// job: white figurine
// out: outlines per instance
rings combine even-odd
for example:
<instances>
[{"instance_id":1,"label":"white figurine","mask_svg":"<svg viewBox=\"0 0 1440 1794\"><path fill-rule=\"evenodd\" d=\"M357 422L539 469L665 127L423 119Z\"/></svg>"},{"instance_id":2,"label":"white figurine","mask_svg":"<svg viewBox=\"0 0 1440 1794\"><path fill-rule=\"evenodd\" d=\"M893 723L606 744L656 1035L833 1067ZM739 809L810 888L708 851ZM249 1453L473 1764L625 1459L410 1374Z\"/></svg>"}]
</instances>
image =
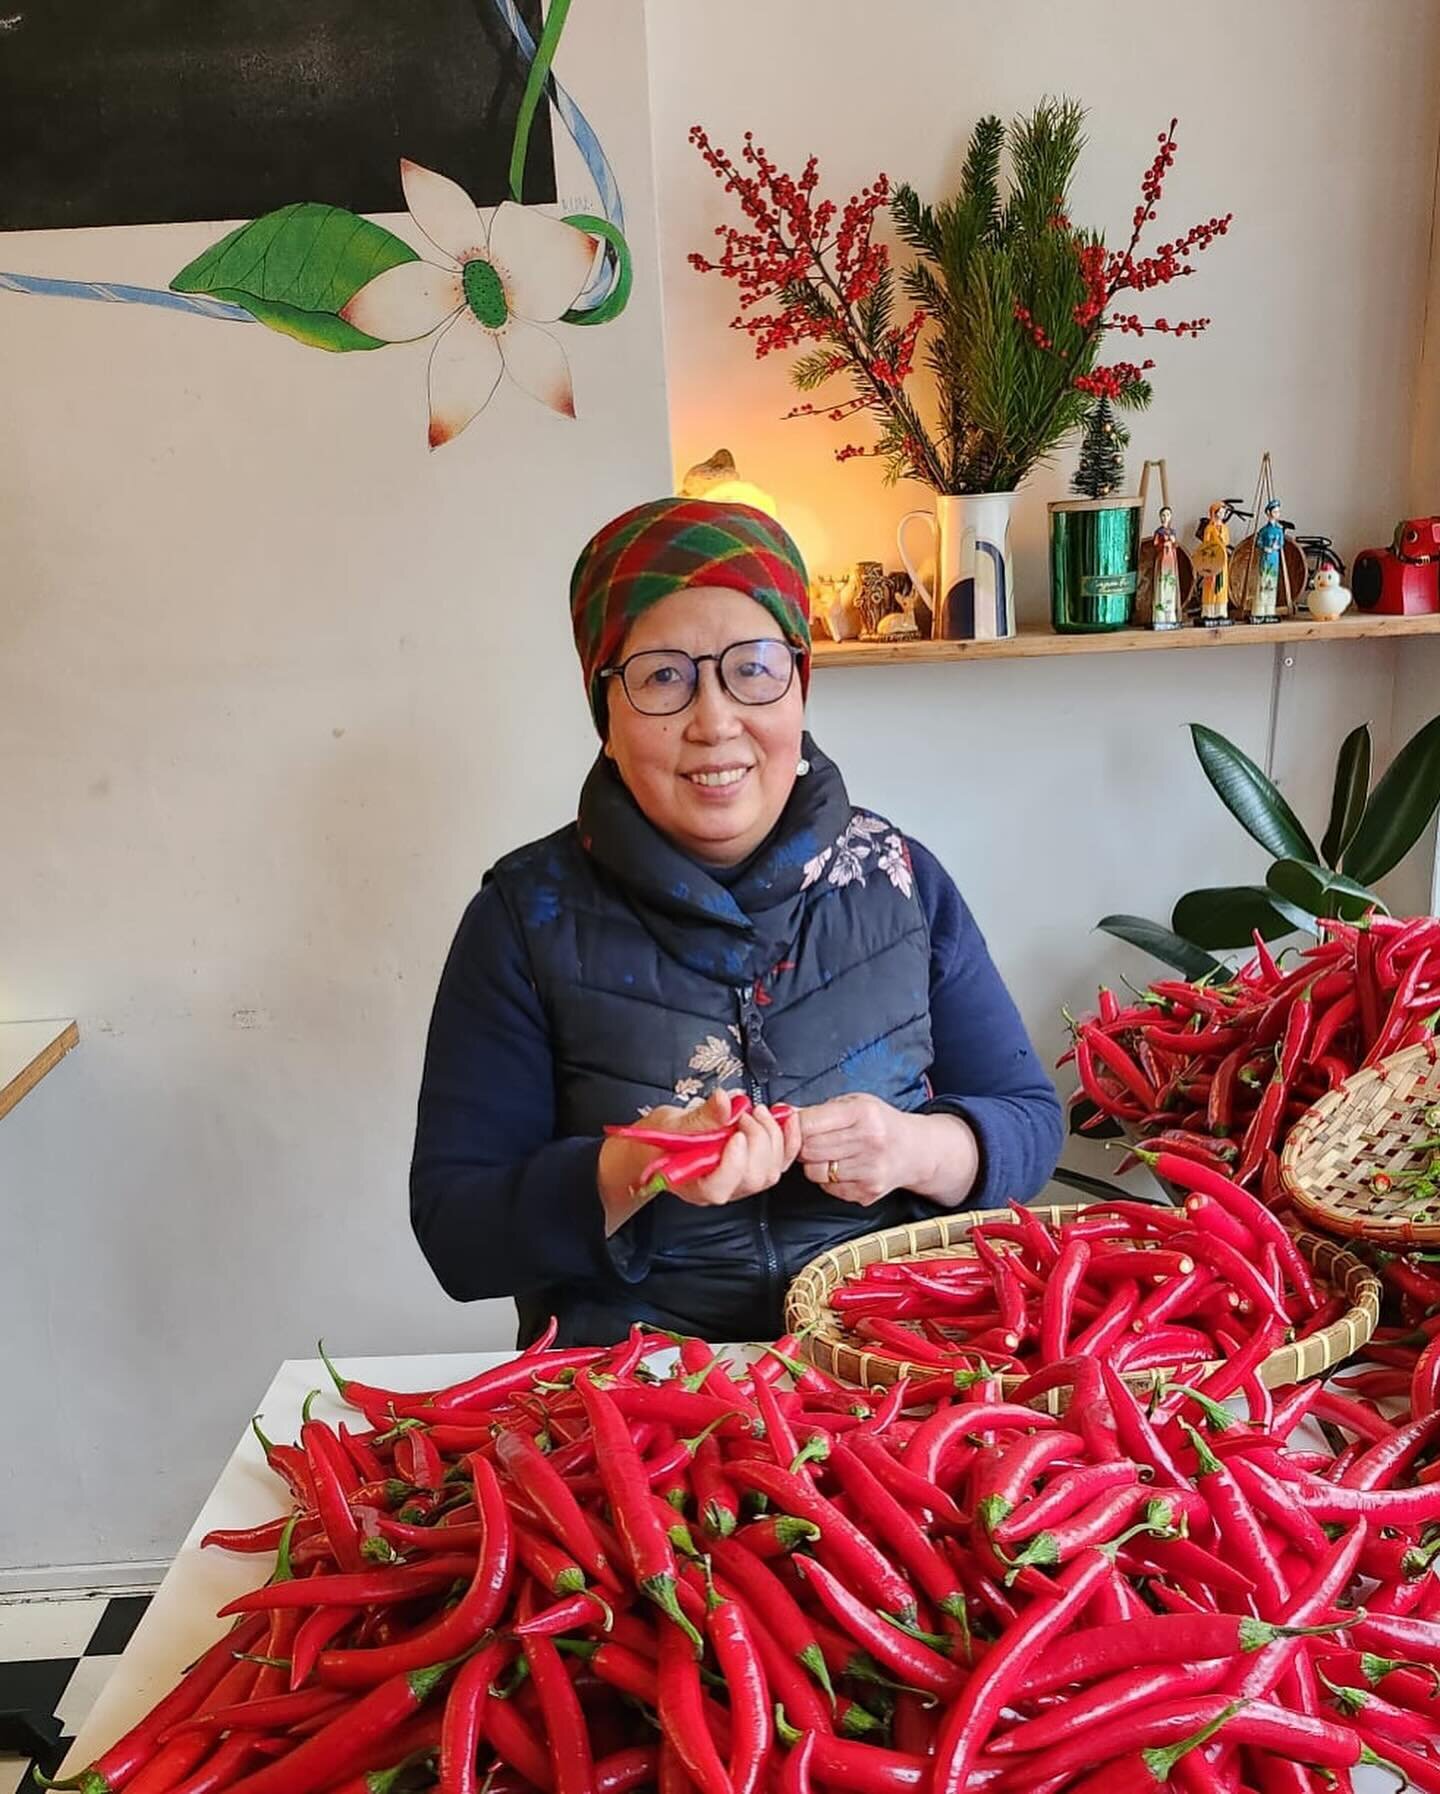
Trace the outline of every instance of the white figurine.
<instances>
[{"instance_id":1,"label":"white figurine","mask_svg":"<svg viewBox=\"0 0 1440 1794\"><path fill-rule=\"evenodd\" d=\"M1318 620L1334 620L1343 614L1351 603L1351 591L1341 584L1339 572L1333 566L1325 565L1316 571L1308 597L1308 605L1311 616Z\"/></svg>"}]
</instances>

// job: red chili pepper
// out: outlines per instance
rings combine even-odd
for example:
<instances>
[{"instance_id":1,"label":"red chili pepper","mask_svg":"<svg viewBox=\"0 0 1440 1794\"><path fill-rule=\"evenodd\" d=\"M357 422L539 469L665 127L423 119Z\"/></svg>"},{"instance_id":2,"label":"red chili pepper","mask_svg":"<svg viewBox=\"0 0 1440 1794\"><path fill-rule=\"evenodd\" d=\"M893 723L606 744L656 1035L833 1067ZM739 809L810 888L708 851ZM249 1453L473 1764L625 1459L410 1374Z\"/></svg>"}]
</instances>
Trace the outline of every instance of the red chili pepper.
<instances>
[{"instance_id":1,"label":"red chili pepper","mask_svg":"<svg viewBox=\"0 0 1440 1794\"><path fill-rule=\"evenodd\" d=\"M1412 1414L1418 1419L1433 1417L1440 1408L1440 1332L1437 1333L1422 1352L1415 1365L1410 1390L1410 1403Z\"/></svg>"},{"instance_id":2,"label":"red chili pepper","mask_svg":"<svg viewBox=\"0 0 1440 1794\"><path fill-rule=\"evenodd\" d=\"M151 1711L81 1773L80 1784L83 1794L107 1794L132 1779L142 1764L151 1756L162 1733L197 1710L234 1668L236 1655L251 1650L264 1635L268 1623L263 1615L254 1615L240 1622L212 1645L180 1681Z\"/></svg>"},{"instance_id":3,"label":"red chili pepper","mask_svg":"<svg viewBox=\"0 0 1440 1794\"><path fill-rule=\"evenodd\" d=\"M768 1684L744 1606L738 1601L721 1599L707 1615L707 1632L728 1692L731 1718L728 1778L733 1794L756 1794L767 1765L774 1735Z\"/></svg>"},{"instance_id":4,"label":"red chili pepper","mask_svg":"<svg viewBox=\"0 0 1440 1794\"><path fill-rule=\"evenodd\" d=\"M591 1525L567 1483L533 1441L520 1434L505 1429L496 1437L496 1454L504 1470L544 1520L557 1542L595 1579L617 1588L616 1577L600 1546Z\"/></svg>"},{"instance_id":5,"label":"red chili pepper","mask_svg":"<svg viewBox=\"0 0 1440 1794\"><path fill-rule=\"evenodd\" d=\"M648 1481L625 1419L615 1402L587 1374L577 1379L577 1387L595 1438L598 1464L607 1500L632 1576L643 1594L657 1605L688 1638L697 1652L703 1644L693 1624L681 1610L677 1592L677 1566L673 1546L652 1502Z\"/></svg>"},{"instance_id":6,"label":"red chili pepper","mask_svg":"<svg viewBox=\"0 0 1440 1794\"><path fill-rule=\"evenodd\" d=\"M327 1606L355 1606L406 1600L441 1591L473 1569L473 1556L453 1554L430 1557L418 1563L381 1567L369 1566L358 1571L306 1577L302 1580L268 1584L232 1600L218 1611L221 1617L239 1613L269 1612L278 1609L314 1607L317 1603Z\"/></svg>"},{"instance_id":7,"label":"red chili pepper","mask_svg":"<svg viewBox=\"0 0 1440 1794\"><path fill-rule=\"evenodd\" d=\"M465 1460L474 1482L476 1500L486 1531L485 1544L475 1564L472 1579L458 1602L436 1621L407 1636L403 1641L382 1647L324 1652L316 1668L321 1680L331 1686L371 1687L379 1680L444 1659L451 1659L470 1649L501 1614L513 1580L515 1561L514 1529L496 1473L480 1453L472 1453Z\"/></svg>"},{"instance_id":8,"label":"red chili pepper","mask_svg":"<svg viewBox=\"0 0 1440 1794\"><path fill-rule=\"evenodd\" d=\"M1390 1487L1401 1476L1410 1472L1416 1462L1440 1437L1440 1415L1422 1412L1403 1425L1386 1425L1386 1431L1370 1449L1355 1459L1340 1479L1345 1485L1356 1488L1380 1490Z\"/></svg>"},{"instance_id":9,"label":"red chili pepper","mask_svg":"<svg viewBox=\"0 0 1440 1794\"><path fill-rule=\"evenodd\" d=\"M510 1648L499 1641L475 1653L462 1665L447 1696L441 1734L438 1774L439 1794L478 1794L477 1755L483 1733L482 1717L490 1684L508 1660Z\"/></svg>"},{"instance_id":10,"label":"red chili pepper","mask_svg":"<svg viewBox=\"0 0 1440 1794\"><path fill-rule=\"evenodd\" d=\"M589 1738L589 1730L570 1676L551 1638L529 1635L524 1648L550 1754L555 1794L596 1794L595 1765ZM682 1653L689 1660L688 1646L676 1635Z\"/></svg>"},{"instance_id":11,"label":"red chili pepper","mask_svg":"<svg viewBox=\"0 0 1440 1794\"><path fill-rule=\"evenodd\" d=\"M973 1768L993 1729L1035 1658L1063 1633L1109 1574L1109 1560L1102 1551L1090 1550L1074 1560L1059 1577L1054 1599L1037 1598L1029 1604L1018 1624L1005 1635L1002 1649L986 1653L943 1720L937 1740L933 1774L933 1794L965 1794Z\"/></svg>"},{"instance_id":12,"label":"red chili pepper","mask_svg":"<svg viewBox=\"0 0 1440 1794\"><path fill-rule=\"evenodd\" d=\"M1102 1496L1133 1487L1138 1483L1139 1471L1134 1463L1117 1460L1106 1464L1084 1466L1051 1479L1042 1492L1006 1516L992 1530L992 1536L999 1544L1010 1545L1020 1543L1066 1520Z\"/></svg>"},{"instance_id":13,"label":"red chili pepper","mask_svg":"<svg viewBox=\"0 0 1440 1794\"><path fill-rule=\"evenodd\" d=\"M838 1508L803 1478L782 1468L750 1460L737 1460L731 1467L732 1478L743 1487L757 1491L780 1508L821 1527L819 1550L878 1606L907 1622L916 1619L916 1596L894 1565Z\"/></svg>"},{"instance_id":14,"label":"red chili pepper","mask_svg":"<svg viewBox=\"0 0 1440 1794\"><path fill-rule=\"evenodd\" d=\"M251 1554L271 1553L277 1549L286 1530L291 1525L291 1516L284 1515L254 1527L242 1529L214 1529L201 1539L201 1549L212 1547L238 1553Z\"/></svg>"},{"instance_id":15,"label":"red chili pepper","mask_svg":"<svg viewBox=\"0 0 1440 1794\"><path fill-rule=\"evenodd\" d=\"M964 1684L964 1673L930 1647L904 1633L866 1605L817 1560L796 1559L796 1567L816 1595L825 1612L890 1673L906 1685L950 1698Z\"/></svg>"},{"instance_id":16,"label":"red chili pepper","mask_svg":"<svg viewBox=\"0 0 1440 1794\"><path fill-rule=\"evenodd\" d=\"M669 1627L661 1631L658 1665L658 1690L659 1712L664 1737L671 1743L701 1794L730 1794L730 1780L706 1719L695 1655L679 1631Z\"/></svg>"},{"instance_id":17,"label":"red chili pepper","mask_svg":"<svg viewBox=\"0 0 1440 1794\"><path fill-rule=\"evenodd\" d=\"M446 1663L394 1676L375 1687L337 1717L282 1758L231 1784L232 1794L308 1794L318 1786L331 1786L362 1766L370 1752L425 1703L451 1669Z\"/></svg>"}]
</instances>

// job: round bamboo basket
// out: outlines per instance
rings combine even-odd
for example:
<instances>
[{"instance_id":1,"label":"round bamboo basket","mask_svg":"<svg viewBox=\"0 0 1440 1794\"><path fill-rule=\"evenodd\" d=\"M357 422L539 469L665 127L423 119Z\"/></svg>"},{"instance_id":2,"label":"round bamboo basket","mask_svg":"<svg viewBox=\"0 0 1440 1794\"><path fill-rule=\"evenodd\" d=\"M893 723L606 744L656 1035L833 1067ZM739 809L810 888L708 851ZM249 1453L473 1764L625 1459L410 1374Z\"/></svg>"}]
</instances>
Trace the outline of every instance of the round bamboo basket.
<instances>
[{"instance_id":1,"label":"round bamboo basket","mask_svg":"<svg viewBox=\"0 0 1440 1794\"><path fill-rule=\"evenodd\" d=\"M1318 1100L1287 1136L1280 1160L1281 1182L1295 1205L1316 1227L1345 1237L1403 1246L1440 1244L1440 1196L1421 1197L1403 1180L1430 1165L1433 1149L1424 1142L1440 1136L1440 1125L1425 1118L1440 1107L1440 1042L1431 1039L1357 1073ZM1379 1189L1374 1179L1384 1173Z\"/></svg>"},{"instance_id":2,"label":"round bamboo basket","mask_svg":"<svg viewBox=\"0 0 1440 1794\"><path fill-rule=\"evenodd\" d=\"M843 1381L865 1387L886 1387L905 1377L918 1380L936 1375L936 1365L910 1361L852 1339L828 1304L829 1292L874 1262L952 1255L966 1250L966 1237L974 1224L1001 1217L1003 1210L939 1216L851 1240L820 1255L803 1268L789 1288L786 1307L786 1329L800 1337L800 1355ZM1297 1243L1324 1285L1345 1296L1350 1308L1336 1322L1307 1338L1279 1347L1262 1362L1258 1373L1266 1386L1277 1387L1316 1377L1358 1352L1369 1339L1380 1316L1381 1284L1369 1267L1334 1242L1308 1232L1297 1234ZM1053 1228L1084 1213L1084 1205L1036 1206L1031 1211ZM1147 1393L1175 1372L1146 1371L1127 1374L1126 1381L1138 1392ZM1069 1390L1059 1388L1038 1404L1057 1412L1064 1408ZM1008 1395L1026 1378L1013 1374L1000 1379ZM1201 1377L1214 1365L1198 1364L1186 1368L1185 1376Z\"/></svg>"}]
</instances>

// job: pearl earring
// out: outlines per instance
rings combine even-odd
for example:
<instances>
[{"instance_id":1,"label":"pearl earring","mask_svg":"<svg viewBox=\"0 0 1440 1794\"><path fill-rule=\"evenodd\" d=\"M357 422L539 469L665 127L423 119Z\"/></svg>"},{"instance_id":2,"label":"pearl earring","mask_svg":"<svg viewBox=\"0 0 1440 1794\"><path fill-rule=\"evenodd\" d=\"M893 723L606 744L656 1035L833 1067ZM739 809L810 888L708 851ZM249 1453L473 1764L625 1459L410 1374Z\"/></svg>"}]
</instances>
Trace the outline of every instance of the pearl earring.
<instances>
[{"instance_id":1,"label":"pearl earring","mask_svg":"<svg viewBox=\"0 0 1440 1794\"><path fill-rule=\"evenodd\" d=\"M807 776L811 769L810 762L806 758L801 758L797 764L796 771L797 777L802 777Z\"/></svg>"}]
</instances>

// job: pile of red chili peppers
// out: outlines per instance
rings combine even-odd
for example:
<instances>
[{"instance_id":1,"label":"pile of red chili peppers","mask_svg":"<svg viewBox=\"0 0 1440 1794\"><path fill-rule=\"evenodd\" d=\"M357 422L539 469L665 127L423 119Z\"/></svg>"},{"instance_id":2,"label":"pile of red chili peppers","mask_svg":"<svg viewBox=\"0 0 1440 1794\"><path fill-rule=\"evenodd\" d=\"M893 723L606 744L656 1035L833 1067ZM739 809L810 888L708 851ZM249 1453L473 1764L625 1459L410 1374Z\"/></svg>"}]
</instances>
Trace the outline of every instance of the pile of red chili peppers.
<instances>
[{"instance_id":1,"label":"pile of red chili peppers","mask_svg":"<svg viewBox=\"0 0 1440 1794\"><path fill-rule=\"evenodd\" d=\"M1362 925L1322 919L1323 940L1302 952L1294 969L1281 970L1257 934L1255 956L1227 982L1156 981L1138 1001L1123 1007L1112 991L1100 990L1098 1013L1076 1022L1073 1056L1080 1085L1076 1095L1092 1112L1078 1125L1083 1132L1107 1116L1120 1121L1136 1137L1229 1173L1273 1205L1281 1200L1277 1154L1288 1130L1315 1100L1359 1069L1433 1036L1440 1016L1440 918L1402 920L1372 913Z\"/></svg>"},{"instance_id":2,"label":"pile of red chili peppers","mask_svg":"<svg viewBox=\"0 0 1440 1794\"><path fill-rule=\"evenodd\" d=\"M639 1329L614 1349L534 1350L451 1388L416 1395L336 1378L363 1427L306 1419L297 1444L266 1444L293 1511L254 1531L211 1535L206 1544L276 1558L269 1581L222 1610L235 1624L156 1708L79 1778L85 1794L387 1794L436 1786L447 1794L620 1794L641 1786L666 1794L942 1794L1178 1788L1189 1794L1345 1789L1355 1765L1383 1761L1418 1789L1440 1790L1440 1412L1389 1422L1372 1402L1303 1385L1275 1399L1256 1385L1252 1418L1241 1422L1207 1392L1173 1387L1147 1409L1108 1362L1073 1354L1052 1366L1078 1393L1060 1419L1002 1398L997 1379L943 1374L867 1395L794 1360L788 1339L741 1366L686 1338L667 1374L652 1367L676 1342Z\"/></svg>"},{"instance_id":3,"label":"pile of red chili peppers","mask_svg":"<svg viewBox=\"0 0 1440 1794\"><path fill-rule=\"evenodd\" d=\"M1015 1208L1007 1218L978 1223L967 1232L968 1254L874 1263L830 1294L829 1305L851 1332L885 1354L937 1367L1026 1377L1016 1399L1027 1402L1071 1381L1071 1364L1107 1365L1126 1373L1217 1363L1203 1387L1215 1399L1239 1390L1256 1400L1258 1366L1287 1337L1312 1333L1334 1322L1348 1305L1342 1296L1322 1296L1296 1243L1280 1220L1234 1181L1194 1160L1164 1151L1147 1155L1163 1180L1188 1193L1180 1209L1126 1200L1088 1205L1081 1215L1053 1230L1029 1209Z\"/></svg>"}]
</instances>

